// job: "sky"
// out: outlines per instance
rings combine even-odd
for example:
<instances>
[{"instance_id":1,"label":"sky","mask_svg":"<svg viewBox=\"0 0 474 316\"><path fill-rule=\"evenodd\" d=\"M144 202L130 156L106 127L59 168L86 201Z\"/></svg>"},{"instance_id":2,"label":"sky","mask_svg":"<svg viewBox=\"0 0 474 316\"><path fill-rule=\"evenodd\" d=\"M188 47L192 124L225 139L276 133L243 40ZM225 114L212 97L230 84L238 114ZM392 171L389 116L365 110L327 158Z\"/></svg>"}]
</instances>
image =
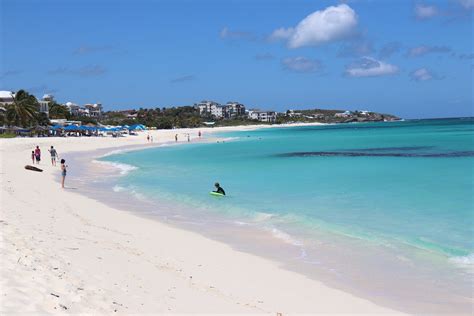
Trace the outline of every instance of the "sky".
<instances>
[{"instance_id":1,"label":"sky","mask_svg":"<svg viewBox=\"0 0 474 316\"><path fill-rule=\"evenodd\" d=\"M375 111L394 114L406 118L424 118L473 116L473 75L474 71L473 26L474 0L415 1L409 0L310 1L306 0L177 0L171 1L133 0L0 0L0 91L25 89L40 97L46 93L53 94L59 102L102 103L106 110L191 105L202 100L212 100L222 103L238 101L250 108L279 111L313 108Z\"/></svg>"}]
</instances>

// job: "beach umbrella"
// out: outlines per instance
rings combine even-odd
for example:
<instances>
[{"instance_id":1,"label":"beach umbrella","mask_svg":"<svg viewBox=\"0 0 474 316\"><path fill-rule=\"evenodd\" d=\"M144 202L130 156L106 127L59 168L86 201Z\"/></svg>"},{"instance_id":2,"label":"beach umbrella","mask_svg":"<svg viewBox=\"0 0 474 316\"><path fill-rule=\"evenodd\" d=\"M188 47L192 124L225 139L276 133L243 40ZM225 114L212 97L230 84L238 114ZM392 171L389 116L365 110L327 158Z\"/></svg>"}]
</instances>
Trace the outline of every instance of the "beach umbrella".
<instances>
[{"instance_id":1,"label":"beach umbrella","mask_svg":"<svg viewBox=\"0 0 474 316\"><path fill-rule=\"evenodd\" d=\"M130 126L129 130L144 130L146 129L144 125L140 124L135 124L131 126Z\"/></svg>"},{"instance_id":2,"label":"beach umbrella","mask_svg":"<svg viewBox=\"0 0 474 316\"><path fill-rule=\"evenodd\" d=\"M50 129L55 130L63 129L63 126L61 125L53 125L55 126L51 126Z\"/></svg>"},{"instance_id":3,"label":"beach umbrella","mask_svg":"<svg viewBox=\"0 0 474 316\"><path fill-rule=\"evenodd\" d=\"M76 131L80 130L78 126L73 125L69 125L69 126L64 127L64 131Z\"/></svg>"}]
</instances>

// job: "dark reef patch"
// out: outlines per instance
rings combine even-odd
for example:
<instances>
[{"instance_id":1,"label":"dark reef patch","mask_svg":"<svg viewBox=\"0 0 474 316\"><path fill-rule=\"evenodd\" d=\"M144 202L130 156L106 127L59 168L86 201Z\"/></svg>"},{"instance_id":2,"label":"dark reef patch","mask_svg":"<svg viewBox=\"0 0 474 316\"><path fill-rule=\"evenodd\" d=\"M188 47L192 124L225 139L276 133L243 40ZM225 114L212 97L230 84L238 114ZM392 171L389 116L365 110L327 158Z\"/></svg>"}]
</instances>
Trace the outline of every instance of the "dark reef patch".
<instances>
[{"instance_id":1,"label":"dark reef patch","mask_svg":"<svg viewBox=\"0 0 474 316\"><path fill-rule=\"evenodd\" d=\"M366 152L358 151L360 152L348 151L316 151L312 152L293 152L274 155L280 157L390 157L413 158L444 158L467 157L474 157L474 151L460 151L441 153L410 153L388 152Z\"/></svg>"}]
</instances>

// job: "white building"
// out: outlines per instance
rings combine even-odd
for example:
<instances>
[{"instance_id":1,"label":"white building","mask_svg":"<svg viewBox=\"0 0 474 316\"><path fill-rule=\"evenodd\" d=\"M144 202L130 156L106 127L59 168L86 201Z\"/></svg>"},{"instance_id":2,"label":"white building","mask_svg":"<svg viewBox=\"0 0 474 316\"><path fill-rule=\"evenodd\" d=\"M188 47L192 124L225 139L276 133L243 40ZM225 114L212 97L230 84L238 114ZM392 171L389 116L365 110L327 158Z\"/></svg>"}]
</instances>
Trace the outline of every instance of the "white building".
<instances>
[{"instance_id":1,"label":"white building","mask_svg":"<svg viewBox=\"0 0 474 316\"><path fill-rule=\"evenodd\" d=\"M263 122L267 122L271 123L275 122L275 121L277 117L277 113L272 111L258 111L252 110L248 112L248 115L250 119L257 120Z\"/></svg>"},{"instance_id":2,"label":"white building","mask_svg":"<svg viewBox=\"0 0 474 316\"><path fill-rule=\"evenodd\" d=\"M80 106L72 102L66 102L65 105L68 109L70 113L74 116L79 116L80 114Z\"/></svg>"},{"instance_id":3,"label":"white building","mask_svg":"<svg viewBox=\"0 0 474 316\"><path fill-rule=\"evenodd\" d=\"M202 101L194 106L198 108L201 116L212 116L218 119L225 118L233 118L238 116L245 115L245 106L237 102L229 102L225 105L222 105L216 102L212 101Z\"/></svg>"},{"instance_id":4,"label":"white building","mask_svg":"<svg viewBox=\"0 0 474 316\"><path fill-rule=\"evenodd\" d=\"M3 106L10 104L12 104L15 96L15 93L10 91L0 91L0 105Z\"/></svg>"},{"instance_id":5,"label":"white building","mask_svg":"<svg viewBox=\"0 0 474 316\"><path fill-rule=\"evenodd\" d=\"M288 116L291 117L297 117L302 116L302 113L298 112L296 112L293 110L288 110L287 113Z\"/></svg>"},{"instance_id":6,"label":"white building","mask_svg":"<svg viewBox=\"0 0 474 316\"><path fill-rule=\"evenodd\" d=\"M53 95L48 94L44 94L41 100L38 100L39 105L40 109L39 111L42 113L45 113L48 117L49 115L49 105L54 99Z\"/></svg>"},{"instance_id":7,"label":"white building","mask_svg":"<svg viewBox=\"0 0 474 316\"><path fill-rule=\"evenodd\" d=\"M224 107L225 113L225 117L228 118L232 118L245 115L245 107L244 105L237 102L227 102L227 103Z\"/></svg>"},{"instance_id":8,"label":"white building","mask_svg":"<svg viewBox=\"0 0 474 316\"><path fill-rule=\"evenodd\" d=\"M101 117L102 115L102 104L98 103L94 103L96 104L85 104L85 108L88 112L88 116L93 117Z\"/></svg>"},{"instance_id":9,"label":"white building","mask_svg":"<svg viewBox=\"0 0 474 316\"><path fill-rule=\"evenodd\" d=\"M200 111L200 115L211 115L213 111L216 112L216 109L219 105L219 103L212 101L201 101L201 102L195 105L199 110Z\"/></svg>"},{"instance_id":10,"label":"white building","mask_svg":"<svg viewBox=\"0 0 474 316\"><path fill-rule=\"evenodd\" d=\"M337 113L333 116L338 117L347 117L351 116L352 112L351 114L351 111L346 111L344 112Z\"/></svg>"},{"instance_id":11,"label":"white building","mask_svg":"<svg viewBox=\"0 0 474 316\"><path fill-rule=\"evenodd\" d=\"M219 119L224 117L224 116L226 112L224 106L223 106L216 102L212 101L202 101L195 106L199 109L201 117L202 116L212 116Z\"/></svg>"},{"instance_id":12,"label":"white building","mask_svg":"<svg viewBox=\"0 0 474 316\"><path fill-rule=\"evenodd\" d=\"M82 107L72 102L67 102L65 105L73 116L80 116L93 117L97 118L102 116L103 109L101 104L100 103L92 104L86 104Z\"/></svg>"}]
</instances>

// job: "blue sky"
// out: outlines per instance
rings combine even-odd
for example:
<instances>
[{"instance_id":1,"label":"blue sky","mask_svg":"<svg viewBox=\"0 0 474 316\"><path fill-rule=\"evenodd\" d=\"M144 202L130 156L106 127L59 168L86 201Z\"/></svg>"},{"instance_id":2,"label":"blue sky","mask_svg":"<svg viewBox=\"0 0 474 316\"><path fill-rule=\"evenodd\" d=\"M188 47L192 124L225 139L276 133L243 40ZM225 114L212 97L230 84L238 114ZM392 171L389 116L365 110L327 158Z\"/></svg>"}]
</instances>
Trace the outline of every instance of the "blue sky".
<instances>
[{"instance_id":1,"label":"blue sky","mask_svg":"<svg viewBox=\"0 0 474 316\"><path fill-rule=\"evenodd\" d=\"M281 0L147 1L135 0L101 1L1 0L0 90L28 89L38 96L53 93L58 101L80 103L101 102L108 110L158 106L187 105L206 99L222 102L239 101L252 108L281 110L303 108L364 109L400 115L407 118L473 116L473 20L474 0L431 1L379 0L327 1Z\"/></svg>"}]
</instances>

